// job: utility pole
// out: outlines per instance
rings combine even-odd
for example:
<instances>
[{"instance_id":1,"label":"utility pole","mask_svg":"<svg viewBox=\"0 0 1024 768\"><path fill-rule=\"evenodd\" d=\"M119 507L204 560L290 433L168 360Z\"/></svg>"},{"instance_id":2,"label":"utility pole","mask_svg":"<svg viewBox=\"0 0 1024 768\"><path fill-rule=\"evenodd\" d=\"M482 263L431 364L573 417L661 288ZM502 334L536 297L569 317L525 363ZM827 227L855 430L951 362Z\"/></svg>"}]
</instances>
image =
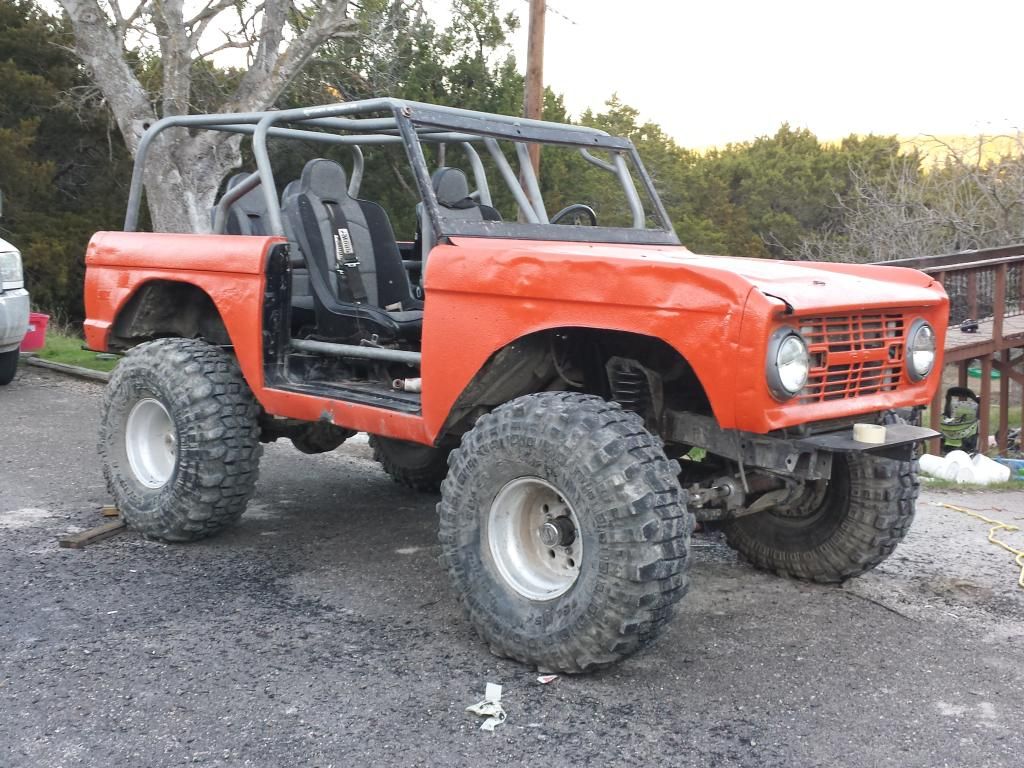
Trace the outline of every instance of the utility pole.
<instances>
[{"instance_id":1,"label":"utility pole","mask_svg":"<svg viewBox=\"0 0 1024 768\"><path fill-rule=\"evenodd\" d=\"M524 95L524 116L529 119L542 119L544 86L543 81L543 64L546 5L546 0L530 0L527 60ZM532 143L528 148L535 175L539 173L540 146Z\"/></svg>"}]
</instances>

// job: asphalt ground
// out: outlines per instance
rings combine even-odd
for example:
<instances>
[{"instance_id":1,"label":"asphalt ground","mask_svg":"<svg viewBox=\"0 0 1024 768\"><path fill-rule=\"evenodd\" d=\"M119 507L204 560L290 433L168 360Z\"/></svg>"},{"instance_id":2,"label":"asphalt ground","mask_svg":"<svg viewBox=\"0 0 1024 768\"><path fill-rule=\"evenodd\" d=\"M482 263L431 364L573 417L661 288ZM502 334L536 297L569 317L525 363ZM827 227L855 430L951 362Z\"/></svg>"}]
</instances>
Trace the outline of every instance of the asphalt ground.
<instances>
[{"instance_id":1,"label":"asphalt ground","mask_svg":"<svg viewBox=\"0 0 1024 768\"><path fill-rule=\"evenodd\" d=\"M1011 557L986 542L987 526L936 503L960 505L1024 527L1024 493L927 492L907 541L877 570L840 588L810 585L763 574L738 561L716 535L695 537L691 591L670 628L653 647L604 672L538 684L535 671L491 656L464 620L437 563L435 498L403 490L381 473L360 439L330 454L308 457L284 442L267 446L257 493L240 525L215 539L191 545L163 545L128 532L77 551L57 547L58 536L100 524L105 492L94 445L101 386L25 367L12 385L0 389L0 768L79 766L169 766L196 763L219 766L614 765L771 766L1023 766L1024 757L1024 598ZM487 734L464 708L482 699L486 682L503 684L507 722Z\"/></svg>"}]
</instances>

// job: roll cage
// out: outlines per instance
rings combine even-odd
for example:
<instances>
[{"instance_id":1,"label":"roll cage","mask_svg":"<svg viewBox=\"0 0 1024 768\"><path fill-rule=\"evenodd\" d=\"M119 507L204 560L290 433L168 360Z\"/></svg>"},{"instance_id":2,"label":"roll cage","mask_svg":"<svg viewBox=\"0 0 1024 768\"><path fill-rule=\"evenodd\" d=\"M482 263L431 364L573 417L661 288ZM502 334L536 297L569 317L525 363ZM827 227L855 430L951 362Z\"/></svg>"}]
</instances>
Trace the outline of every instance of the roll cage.
<instances>
[{"instance_id":1,"label":"roll cage","mask_svg":"<svg viewBox=\"0 0 1024 768\"><path fill-rule=\"evenodd\" d=\"M437 236L481 236L525 239L674 245L679 243L652 181L631 141L591 128L386 98L285 110L166 117L149 126L138 145L124 227L125 231L135 231L138 226L145 167L149 148L158 135L171 127L219 131L251 137L257 170L225 192L215 210L213 232L223 234L229 207L259 186L265 199L270 233L286 234L268 148L268 138L303 140L350 147L354 154L354 164L349 189L357 192L363 169L362 146L404 144L426 212ZM526 147L532 143L575 148L589 164L612 174L619 182L633 223L630 227L552 226ZM434 192L422 144L459 145L468 159L480 204L491 205L490 182L478 146L486 152L518 208L518 222L470 221L446 218ZM519 167L518 176L497 141L512 141ZM630 169L630 163L652 210L646 211ZM607 153L609 160L595 156L594 152Z\"/></svg>"}]
</instances>

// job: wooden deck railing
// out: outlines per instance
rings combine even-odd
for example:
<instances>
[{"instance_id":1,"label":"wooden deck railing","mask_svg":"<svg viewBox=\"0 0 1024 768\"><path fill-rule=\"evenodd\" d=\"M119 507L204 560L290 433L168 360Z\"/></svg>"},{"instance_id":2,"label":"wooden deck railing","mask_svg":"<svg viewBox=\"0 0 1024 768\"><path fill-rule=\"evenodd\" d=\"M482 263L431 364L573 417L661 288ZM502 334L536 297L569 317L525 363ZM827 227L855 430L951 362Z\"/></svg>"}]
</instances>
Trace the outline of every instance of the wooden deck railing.
<instances>
[{"instance_id":1,"label":"wooden deck railing","mask_svg":"<svg viewBox=\"0 0 1024 768\"><path fill-rule=\"evenodd\" d=\"M1024 372L1016 369L1024 360L1024 244L1013 246L885 262L885 265L915 268L934 276L945 288L950 298L950 311L945 350L945 365L957 365L959 385L967 386L969 363L977 358L981 367L979 446L983 451L990 433L991 375L993 368L1000 373L998 441L1000 450L1005 452L1008 429L1009 398L1011 383L1024 384ZM931 427L939 428L945 388L940 387L931 408Z\"/></svg>"}]
</instances>

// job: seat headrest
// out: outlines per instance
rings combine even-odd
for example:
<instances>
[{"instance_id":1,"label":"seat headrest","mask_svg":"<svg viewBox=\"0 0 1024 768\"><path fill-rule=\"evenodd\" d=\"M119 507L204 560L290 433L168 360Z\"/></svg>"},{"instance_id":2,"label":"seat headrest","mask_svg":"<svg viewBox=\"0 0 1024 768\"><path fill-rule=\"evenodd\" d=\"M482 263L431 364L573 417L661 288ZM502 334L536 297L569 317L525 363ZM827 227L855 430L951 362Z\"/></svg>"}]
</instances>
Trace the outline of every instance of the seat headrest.
<instances>
[{"instance_id":1,"label":"seat headrest","mask_svg":"<svg viewBox=\"0 0 1024 768\"><path fill-rule=\"evenodd\" d=\"M435 171L431 178L434 192L439 204L448 208L465 207L465 202L469 197L469 186L465 173L460 169L449 167L443 167Z\"/></svg>"},{"instance_id":2,"label":"seat headrest","mask_svg":"<svg viewBox=\"0 0 1024 768\"><path fill-rule=\"evenodd\" d=\"M299 194L300 190L300 180L293 180L286 185L282 193L282 201L285 201Z\"/></svg>"},{"instance_id":3,"label":"seat headrest","mask_svg":"<svg viewBox=\"0 0 1024 768\"><path fill-rule=\"evenodd\" d=\"M236 207L248 214L262 215L266 213L267 209L265 198L262 188L259 185L246 193L234 203L232 207ZM246 172L241 172L230 177L227 183L225 191L226 192L236 187L243 181L247 179L251 174Z\"/></svg>"},{"instance_id":4,"label":"seat headrest","mask_svg":"<svg viewBox=\"0 0 1024 768\"><path fill-rule=\"evenodd\" d=\"M312 193L323 198L336 200L347 196L347 177L343 168L337 162L321 158L309 160L304 167L300 179L301 189L305 192Z\"/></svg>"}]
</instances>

